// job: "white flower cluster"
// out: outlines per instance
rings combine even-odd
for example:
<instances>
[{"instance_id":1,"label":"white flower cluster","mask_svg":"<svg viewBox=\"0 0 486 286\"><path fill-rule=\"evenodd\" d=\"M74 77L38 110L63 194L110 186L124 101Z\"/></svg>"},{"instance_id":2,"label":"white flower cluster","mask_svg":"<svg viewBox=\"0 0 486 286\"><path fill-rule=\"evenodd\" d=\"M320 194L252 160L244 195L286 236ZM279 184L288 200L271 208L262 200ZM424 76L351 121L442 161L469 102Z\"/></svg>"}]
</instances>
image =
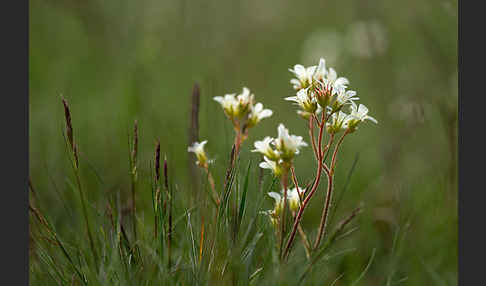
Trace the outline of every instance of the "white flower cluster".
<instances>
[{"instance_id":1,"label":"white flower cluster","mask_svg":"<svg viewBox=\"0 0 486 286\"><path fill-rule=\"evenodd\" d=\"M250 90L246 87L243 87L242 93L238 95L234 94L227 94L223 97L219 96L212 98L219 103L220 103L227 117L234 122L236 120L242 120L246 119L246 127L250 128L254 126L258 123L264 118L270 117L273 113L270 109L264 109L262 103L255 103L254 94L251 94Z\"/></svg>"},{"instance_id":2,"label":"white flower cluster","mask_svg":"<svg viewBox=\"0 0 486 286\"><path fill-rule=\"evenodd\" d=\"M276 138L266 137L261 141L254 142L255 149L251 152L258 152L264 154L264 162L261 162L259 166L262 168L271 169L276 176L280 176L285 169L288 168L288 164L296 154L299 154L301 147L308 146L301 136L290 135L288 130L282 123L278 127L278 137Z\"/></svg>"},{"instance_id":3,"label":"white flower cluster","mask_svg":"<svg viewBox=\"0 0 486 286\"><path fill-rule=\"evenodd\" d=\"M288 69L297 77L290 80L290 82L297 91L296 96L284 98L286 100L295 102L301 109L297 113L306 119L325 110L327 118L331 118L326 124L327 131L330 133L336 133L343 130L348 130L349 133L355 131L359 123L365 120L369 120L378 123L375 119L367 114L369 110L361 103L358 107L354 101L359 100L356 91L350 90L346 90L350 81L344 77L339 77L333 68L326 69L325 59L321 58L317 66L305 67L299 64L295 65L293 69ZM350 114L343 113L342 108L347 105L350 105Z\"/></svg>"},{"instance_id":4,"label":"white flower cluster","mask_svg":"<svg viewBox=\"0 0 486 286\"><path fill-rule=\"evenodd\" d=\"M223 97L219 96L212 98L219 103L220 103L226 116L232 121L235 131L242 135L241 139L239 136L239 144L245 139L249 128L253 127L263 119L271 116L274 113L269 109L264 109L262 103L255 103L254 96L247 87L243 87L243 90L241 94L227 94ZM206 168L211 161L209 161L204 150L204 146L208 140L200 142L194 142L192 146L188 147L188 152L192 152L196 154L197 160L196 164L201 167Z\"/></svg>"},{"instance_id":5,"label":"white flower cluster","mask_svg":"<svg viewBox=\"0 0 486 286\"><path fill-rule=\"evenodd\" d=\"M263 214L268 215L273 225L276 226L279 220L280 215L283 208L284 202L284 190L280 193L274 192L270 192L267 194L275 200L274 208L273 209L261 212ZM301 204L301 200L303 199L303 192L301 188L294 187L293 189L289 189L287 193L287 201L289 205L290 210L294 212L298 211Z\"/></svg>"}]
</instances>

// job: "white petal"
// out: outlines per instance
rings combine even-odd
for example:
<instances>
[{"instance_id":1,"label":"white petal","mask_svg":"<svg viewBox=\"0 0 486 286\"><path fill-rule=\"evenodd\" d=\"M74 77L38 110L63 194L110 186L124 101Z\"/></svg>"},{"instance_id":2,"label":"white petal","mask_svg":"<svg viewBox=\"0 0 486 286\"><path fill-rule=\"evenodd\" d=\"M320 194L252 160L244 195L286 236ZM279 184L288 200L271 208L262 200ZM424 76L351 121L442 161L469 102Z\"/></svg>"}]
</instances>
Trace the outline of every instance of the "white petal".
<instances>
[{"instance_id":1,"label":"white petal","mask_svg":"<svg viewBox=\"0 0 486 286\"><path fill-rule=\"evenodd\" d=\"M284 100L291 101L299 103L300 102L298 97L296 96L292 96L294 97L288 97L284 98Z\"/></svg>"},{"instance_id":2,"label":"white petal","mask_svg":"<svg viewBox=\"0 0 486 286\"><path fill-rule=\"evenodd\" d=\"M267 169L273 169L271 165L267 162L261 162L259 165L260 168Z\"/></svg>"},{"instance_id":3,"label":"white petal","mask_svg":"<svg viewBox=\"0 0 486 286\"><path fill-rule=\"evenodd\" d=\"M306 71L306 72L308 76L312 76L315 72L317 68L317 66L311 66L307 68Z\"/></svg>"},{"instance_id":4,"label":"white petal","mask_svg":"<svg viewBox=\"0 0 486 286\"><path fill-rule=\"evenodd\" d=\"M259 114L259 119L261 119L269 117L273 114L273 111L269 109L266 109L262 111Z\"/></svg>"},{"instance_id":5,"label":"white petal","mask_svg":"<svg viewBox=\"0 0 486 286\"><path fill-rule=\"evenodd\" d=\"M306 71L305 67L299 64L296 64L294 67L293 72L294 70L294 72L297 76L297 77L301 78L301 77L305 76L306 72Z\"/></svg>"},{"instance_id":6,"label":"white petal","mask_svg":"<svg viewBox=\"0 0 486 286\"><path fill-rule=\"evenodd\" d=\"M334 84L336 85L334 86L344 86L349 84L349 82L347 78L343 77L340 77L336 79Z\"/></svg>"},{"instance_id":7,"label":"white petal","mask_svg":"<svg viewBox=\"0 0 486 286\"><path fill-rule=\"evenodd\" d=\"M337 76L337 75L336 71L332 68L329 68L328 79L332 81L336 80Z\"/></svg>"},{"instance_id":8,"label":"white petal","mask_svg":"<svg viewBox=\"0 0 486 286\"><path fill-rule=\"evenodd\" d=\"M259 113L261 112L263 108L263 104L261 103L256 103L254 107L253 106L253 110L255 113Z\"/></svg>"},{"instance_id":9,"label":"white petal","mask_svg":"<svg viewBox=\"0 0 486 286\"><path fill-rule=\"evenodd\" d=\"M366 116L365 119L367 119L375 123L376 124L378 124L378 121L374 118L370 116Z\"/></svg>"},{"instance_id":10,"label":"white petal","mask_svg":"<svg viewBox=\"0 0 486 286\"><path fill-rule=\"evenodd\" d=\"M358 113L358 114L362 115L366 115L367 114L369 110L368 109L365 105L361 104L360 104L357 111Z\"/></svg>"},{"instance_id":11,"label":"white petal","mask_svg":"<svg viewBox=\"0 0 486 286\"><path fill-rule=\"evenodd\" d=\"M317 70L317 72L321 72L324 73L326 72L325 61L323 58L320 58L319 63Z\"/></svg>"},{"instance_id":12,"label":"white petal","mask_svg":"<svg viewBox=\"0 0 486 286\"><path fill-rule=\"evenodd\" d=\"M290 83L294 85L300 85L300 81L297 79L294 78L290 80Z\"/></svg>"},{"instance_id":13,"label":"white petal","mask_svg":"<svg viewBox=\"0 0 486 286\"><path fill-rule=\"evenodd\" d=\"M269 192L268 195L274 199L277 203L280 202L281 198L281 195L279 193L273 192Z\"/></svg>"}]
</instances>

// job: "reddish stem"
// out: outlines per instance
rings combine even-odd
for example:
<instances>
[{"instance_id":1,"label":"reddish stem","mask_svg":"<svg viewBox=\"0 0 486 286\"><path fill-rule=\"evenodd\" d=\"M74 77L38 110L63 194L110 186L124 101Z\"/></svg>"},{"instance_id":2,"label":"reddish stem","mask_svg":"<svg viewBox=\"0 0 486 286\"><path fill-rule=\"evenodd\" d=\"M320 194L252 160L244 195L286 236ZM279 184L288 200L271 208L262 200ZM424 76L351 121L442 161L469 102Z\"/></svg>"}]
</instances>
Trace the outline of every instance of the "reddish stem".
<instances>
[{"instance_id":1,"label":"reddish stem","mask_svg":"<svg viewBox=\"0 0 486 286\"><path fill-rule=\"evenodd\" d=\"M331 163L330 174L328 174L328 186L326 195L325 206L324 206L321 218L318 234L316 241L314 245L314 250L318 247L325 231L327 225L327 221L330 205L332 198L333 185L334 169L336 160L336 156L339 148L342 143L344 138L348 133L347 129L343 135L338 142L334 150Z\"/></svg>"},{"instance_id":2,"label":"reddish stem","mask_svg":"<svg viewBox=\"0 0 486 286\"><path fill-rule=\"evenodd\" d=\"M309 120L309 132L311 140L314 153L316 160L319 160L319 154L317 152L317 147L316 147L314 131L313 126L313 117L310 117Z\"/></svg>"},{"instance_id":3,"label":"reddish stem","mask_svg":"<svg viewBox=\"0 0 486 286\"><path fill-rule=\"evenodd\" d=\"M319 125L320 129L319 131L318 144L318 156L319 154L318 166L316 175L316 179L312 188L310 192L306 197L303 202L300 208L294 221L293 227L285 249L283 257L285 259L288 255L297 230L304 211L311 198L315 192L319 184L322 171L324 165L321 158L322 152L322 138L325 122L325 115L323 111L321 121ZM326 168L327 171L327 165Z\"/></svg>"},{"instance_id":4,"label":"reddish stem","mask_svg":"<svg viewBox=\"0 0 486 286\"><path fill-rule=\"evenodd\" d=\"M282 260L283 258L282 253L285 234L285 219L287 204L287 187L288 181L287 183L288 170L285 170L282 176L282 183L284 191L283 205L282 212L281 224L280 241L280 256Z\"/></svg>"},{"instance_id":5,"label":"reddish stem","mask_svg":"<svg viewBox=\"0 0 486 286\"><path fill-rule=\"evenodd\" d=\"M299 200L302 205L302 200L301 193L299 188L297 179L295 173L294 167L292 165L290 169L291 170L292 178L295 188L296 188L299 195Z\"/></svg>"}]
</instances>

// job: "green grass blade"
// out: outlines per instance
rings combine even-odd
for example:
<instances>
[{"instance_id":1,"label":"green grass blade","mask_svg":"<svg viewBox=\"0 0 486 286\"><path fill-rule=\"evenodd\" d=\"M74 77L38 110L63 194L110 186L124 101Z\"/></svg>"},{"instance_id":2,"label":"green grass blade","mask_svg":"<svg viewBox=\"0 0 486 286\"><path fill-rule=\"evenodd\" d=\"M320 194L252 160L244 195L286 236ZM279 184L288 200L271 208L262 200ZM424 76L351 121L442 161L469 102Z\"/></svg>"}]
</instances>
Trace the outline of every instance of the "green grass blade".
<instances>
[{"instance_id":1,"label":"green grass blade","mask_svg":"<svg viewBox=\"0 0 486 286\"><path fill-rule=\"evenodd\" d=\"M359 281L363 278L369 269L372 263L376 253L376 248L373 249L373 250L370 258L367 265L363 271L360 275L351 285L352 286L358 285Z\"/></svg>"},{"instance_id":2,"label":"green grass blade","mask_svg":"<svg viewBox=\"0 0 486 286\"><path fill-rule=\"evenodd\" d=\"M246 196L248 188L249 181L249 177L251 166L251 159L248 165L247 170L247 171L245 176L243 190L240 203L239 210L238 220L237 231L237 233L241 224L244 213L246 201Z\"/></svg>"}]
</instances>

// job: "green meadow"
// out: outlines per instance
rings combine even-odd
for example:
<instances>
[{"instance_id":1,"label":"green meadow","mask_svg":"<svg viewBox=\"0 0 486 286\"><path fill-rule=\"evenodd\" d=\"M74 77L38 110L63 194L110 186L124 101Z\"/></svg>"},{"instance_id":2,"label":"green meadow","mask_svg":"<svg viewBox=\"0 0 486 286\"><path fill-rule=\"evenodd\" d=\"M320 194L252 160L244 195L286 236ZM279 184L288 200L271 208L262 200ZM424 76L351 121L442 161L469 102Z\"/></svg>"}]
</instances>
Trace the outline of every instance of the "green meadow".
<instances>
[{"instance_id":1,"label":"green meadow","mask_svg":"<svg viewBox=\"0 0 486 286\"><path fill-rule=\"evenodd\" d=\"M29 284L35 285L457 285L458 268L457 159L458 128L457 1L288 1L223 1L31 0L29 10ZM300 107L284 98L297 95L291 83L293 65L316 66L321 58L341 76L349 79L348 90L354 90L378 125L366 120L342 141L337 155L327 225L320 244L313 246L319 233L328 182L324 171L305 210L287 257L284 253L296 220L285 205L284 222L275 226L264 212L276 208L270 192L281 193L284 183L291 190L295 184L290 169L285 180L259 165L264 160L253 144L267 136L277 137L280 123L307 142L290 162L300 186L309 192L316 178L316 157L309 134L309 122L295 113ZM235 152L235 127L214 97L240 93L247 86L257 101L274 112L251 129ZM209 162L206 168L196 165L196 156L187 149L195 141L208 141L204 148ZM330 166L333 148L343 133L338 133L326 159ZM300 228L312 245L307 249ZM331 138L324 134L323 145Z\"/></svg>"}]
</instances>

